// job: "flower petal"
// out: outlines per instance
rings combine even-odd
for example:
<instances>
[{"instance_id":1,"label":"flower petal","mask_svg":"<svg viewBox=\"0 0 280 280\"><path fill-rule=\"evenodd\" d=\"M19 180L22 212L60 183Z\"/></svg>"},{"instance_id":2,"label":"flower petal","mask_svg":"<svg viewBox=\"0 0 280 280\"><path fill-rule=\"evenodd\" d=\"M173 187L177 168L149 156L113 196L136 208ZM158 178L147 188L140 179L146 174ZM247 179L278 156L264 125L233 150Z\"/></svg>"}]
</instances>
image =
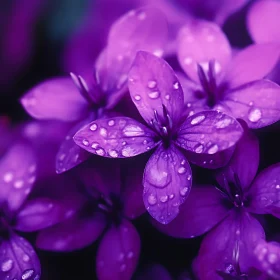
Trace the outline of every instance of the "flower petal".
<instances>
[{"instance_id":1,"label":"flower petal","mask_svg":"<svg viewBox=\"0 0 280 280\"><path fill-rule=\"evenodd\" d=\"M0 258L0 279L25 279L36 280L40 279L41 269L40 263L38 258L34 250L30 244L24 238L20 237L14 233L10 233L9 238L7 239L0 239L0 249L1 253Z\"/></svg>"},{"instance_id":2,"label":"flower petal","mask_svg":"<svg viewBox=\"0 0 280 280\"><path fill-rule=\"evenodd\" d=\"M224 186L224 178L226 178L228 182L235 182L236 180L235 176L237 175L239 182L240 180L240 185L243 189L247 189L251 184L256 175L258 169L259 163L259 143L257 138L248 128L245 123L243 127L244 132L242 137L237 144L235 149L234 154L227 166L219 171L216 176L216 180L218 181L220 186Z\"/></svg>"},{"instance_id":3,"label":"flower petal","mask_svg":"<svg viewBox=\"0 0 280 280\"><path fill-rule=\"evenodd\" d=\"M280 279L280 268L279 264L280 254L280 247L279 243L273 242L268 243L262 240L257 245L254 250L254 253L258 262L258 269L262 270L263 271L271 278L268 279Z\"/></svg>"},{"instance_id":4,"label":"flower petal","mask_svg":"<svg viewBox=\"0 0 280 280\"><path fill-rule=\"evenodd\" d=\"M197 271L199 279L210 279L208 280L227 279L224 277L235 276L241 276L242 273L246 274L253 279L258 279L256 272L251 269L251 267L254 262L253 250L258 242L265 237L263 229L259 222L249 214L246 212L232 212L230 216L207 234L202 243L200 249L196 262Z\"/></svg>"},{"instance_id":5,"label":"flower petal","mask_svg":"<svg viewBox=\"0 0 280 280\"><path fill-rule=\"evenodd\" d=\"M86 124L84 120L73 127L68 133L65 139L62 143L57 154L56 159L56 172L59 174L67 171L73 168L88 159L91 155L91 154L86 151L75 144L73 137L77 131L83 127Z\"/></svg>"},{"instance_id":6,"label":"flower petal","mask_svg":"<svg viewBox=\"0 0 280 280\"><path fill-rule=\"evenodd\" d=\"M272 42L280 42L280 35L278 26L280 25L280 20L279 16L280 12L280 5L279 1L271 0L262 0L260 1L256 1L250 8L248 12L247 19L247 24L250 34L255 42L261 43Z\"/></svg>"},{"instance_id":7,"label":"flower petal","mask_svg":"<svg viewBox=\"0 0 280 280\"><path fill-rule=\"evenodd\" d=\"M180 212L178 216L171 222L167 225L162 225L158 223L153 223L160 231L173 237L180 238L192 238L204 234L225 218L229 211L224 202L221 193L213 186L208 186L199 186L193 187L188 198L187 202L183 204L180 208Z\"/></svg>"},{"instance_id":8,"label":"flower petal","mask_svg":"<svg viewBox=\"0 0 280 280\"><path fill-rule=\"evenodd\" d=\"M261 128L276 122L280 119L280 86L268 80L261 80L252 82L228 92L224 99L223 103L229 108L232 115L237 118L241 118L246 121L250 128Z\"/></svg>"},{"instance_id":9,"label":"flower petal","mask_svg":"<svg viewBox=\"0 0 280 280\"><path fill-rule=\"evenodd\" d=\"M250 201L249 210L255 213L264 214L271 214L279 218L280 218L280 199L279 201L280 195L280 163L270 166L261 172L256 178L252 184L249 193Z\"/></svg>"},{"instance_id":10,"label":"flower petal","mask_svg":"<svg viewBox=\"0 0 280 280\"><path fill-rule=\"evenodd\" d=\"M21 206L30 192L34 182L36 178L36 159L33 151L29 145L22 142L23 143L18 143L11 147L5 155L0 162L0 176L1 180L0 191L0 203L6 203L9 210L14 211L18 210Z\"/></svg>"},{"instance_id":11,"label":"flower petal","mask_svg":"<svg viewBox=\"0 0 280 280\"><path fill-rule=\"evenodd\" d=\"M149 160L145 168L143 182L144 188L143 197L145 206L152 217L162 224L167 224L173 220L179 213L179 206L184 203L185 199L189 195L192 183L191 169L183 154L173 145L166 149L161 145L156 150Z\"/></svg>"},{"instance_id":12,"label":"flower petal","mask_svg":"<svg viewBox=\"0 0 280 280\"><path fill-rule=\"evenodd\" d=\"M37 119L52 119L66 121L71 121L78 120L86 116L88 110L88 105L85 99L83 98L70 78L56 78L45 81L34 87L30 90L21 98L21 102L26 111L33 117Z\"/></svg>"},{"instance_id":13,"label":"flower petal","mask_svg":"<svg viewBox=\"0 0 280 280\"><path fill-rule=\"evenodd\" d=\"M154 264L152 265L151 265L142 272L136 279L137 280L152 280L156 279L165 280L172 280L172 278L167 270L163 265L158 264Z\"/></svg>"},{"instance_id":14,"label":"flower petal","mask_svg":"<svg viewBox=\"0 0 280 280\"><path fill-rule=\"evenodd\" d=\"M131 279L133 273L137 265L140 252L140 238L138 233L132 224L126 220L123 220L120 226L117 227L113 226L105 233L99 245L96 261L97 273L98 279L103 280L127 280Z\"/></svg>"},{"instance_id":15,"label":"flower petal","mask_svg":"<svg viewBox=\"0 0 280 280\"><path fill-rule=\"evenodd\" d=\"M105 216L99 213L94 214L96 215L87 216L83 217L75 216L61 223L49 228L40 231L37 237L36 244L37 247L44 250L66 252L72 251L84 248L92 243L100 236L106 225L106 221Z\"/></svg>"},{"instance_id":16,"label":"flower petal","mask_svg":"<svg viewBox=\"0 0 280 280\"><path fill-rule=\"evenodd\" d=\"M280 48L279 44L274 43L266 44L255 44L251 45L237 53L228 66L228 70L225 77L225 83L228 88L234 88L243 84L263 78L271 72L279 59L280 52Z\"/></svg>"},{"instance_id":17,"label":"flower petal","mask_svg":"<svg viewBox=\"0 0 280 280\"><path fill-rule=\"evenodd\" d=\"M209 62L212 60L215 60L215 69L217 74L224 70L231 58L231 50L230 45L226 37L222 31L219 26L214 23L209 22L200 20L191 21L181 29L178 35L178 58L181 66L189 77L195 81L199 82L197 64L207 67Z\"/></svg>"},{"instance_id":18,"label":"flower petal","mask_svg":"<svg viewBox=\"0 0 280 280\"><path fill-rule=\"evenodd\" d=\"M233 118L223 113L216 111L203 111L187 118L180 128L178 133L178 137L176 141L177 144L184 149L199 154L204 154L213 155L219 152L233 147L236 143L242 136L243 130L240 124Z\"/></svg>"},{"instance_id":19,"label":"flower petal","mask_svg":"<svg viewBox=\"0 0 280 280\"><path fill-rule=\"evenodd\" d=\"M104 119L99 119L93 122L79 130L74 137L75 143L89 152L101 156L115 158L123 158L136 156L149 150L155 146L156 144L153 139L155 136L154 132L142 124L130 118L124 117L114 117L116 118Z\"/></svg>"},{"instance_id":20,"label":"flower petal","mask_svg":"<svg viewBox=\"0 0 280 280\"><path fill-rule=\"evenodd\" d=\"M155 110L160 118L164 119L163 112L163 105L165 106L170 117L175 127L178 123L180 121L183 109L184 100L183 99L183 92L180 84L174 72L167 62L149 53L141 51L137 53L135 60L129 74L129 88L131 97L139 112L149 125L151 120L155 118Z\"/></svg>"}]
</instances>

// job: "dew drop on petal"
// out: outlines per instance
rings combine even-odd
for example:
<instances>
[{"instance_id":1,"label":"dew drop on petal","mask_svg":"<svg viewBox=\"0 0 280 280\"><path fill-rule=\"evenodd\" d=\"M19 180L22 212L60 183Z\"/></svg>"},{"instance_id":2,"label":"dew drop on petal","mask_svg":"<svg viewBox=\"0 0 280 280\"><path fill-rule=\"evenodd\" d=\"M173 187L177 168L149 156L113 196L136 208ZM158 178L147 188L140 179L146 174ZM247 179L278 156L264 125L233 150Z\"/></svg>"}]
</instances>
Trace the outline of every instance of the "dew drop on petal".
<instances>
[{"instance_id":1,"label":"dew drop on petal","mask_svg":"<svg viewBox=\"0 0 280 280\"><path fill-rule=\"evenodd\" d=\"M145 12L141 12L138 16L139 21L140 20L144 20L146 17L147 16Z\"/></svg>"},{"instance_id":2,"label":"dew drop on petal","mask_svg":"<svg viewBox=\"0 0 280 280\"><path fill-rule=\"evenodd\" d=\"M276 189L280 189L280 185L276 185Z\"/></svg>"},{"instance_id":3,"label":"dew drop on petal","mask_svg":"<svg viewBox=\"0 0 280 280\"><path fill-rule=\"evenodd\" d=\"M12 181L13 179L13 174L10 172L8 172L4 174L3 178L4 182L8 183Z\"/></svg>"},{"instance_id":4,"label":"dew drop on petal","mask_svg":"<svg viewBox=\"0 0 280 280\"><path fill-rule=\"evenodd\" d=\"M131 157L137 154L135 150L132 148L128 146L126 147L124 147L121 152L122 154L122 156L127 157Z\"/></svg>"},{"instance_id":5,"label":"dew drop on petal","mask_svg":"<svg viewBox=\"0 0 280 280\"><path fill-rule=\"evenodd\" d=\"M14 187L18 189L22 188L24 184L23 180L16 180L14 183Z\"/></svg>"},{"instance_id":6,"label":"dew drop on petal","mask_svg":"<svg viewBox=\"0 0 280 280\"><path fill-rule=\"evenodd\" d=\"M31 279L32 275L33 277L34 271L33 269L27 269L29 270L25 270L23 273L21 278L23 279L21 280L27 280Z\"/></svg>"},{"instance_id":7,"label":"dew drop on petal","mask_svg":"<svg viewBox=\"0 0 280 280\"><path fill-rule=\"evenodd\" d=\"M89 141L85 139L82 141L83 145L88 146L89 145Z\"/></svg>"},{"instance_id":8,"label":"dew drop on petal","mask_svg":"<svg viewBox=\"0 0 280 280\"><path fill-rule=\"evenodd\" d=\"M142 129L142 128L136 125L127 125L123 130L123 134L126 136L130 137L137 136L141 136L145 134L145 133Z\"/></svg>"},{"instance_id":9,"label":"dew drop on petal","mask_svg":"<svg viewBox=\"0 0 280 280\"><path fill-rule=\"evenodd\" d=\"M139 95L135 95L134 98L136 101L140 101L141 100L141 96Z\"/></svg>"},{"instance_id":10,"label":"dew drop on petal","mask_svg":"<svg viewBox=\"0 0 280 280\"><path fill-rule=\"evenodd\" d=\"M172 194L168 196L170 197L168 198L173 199L174 198L174 194Z\"/></svg>"},{"instance_id":11,"label":"dew drop on petal","mask_svg":"<svg viewBox=\"0 0 280 280\"><path fill-rule=\"evenodd\" d=\"M131 250L127 255L128 260L129 259L133 258L134 254Z\"/></svg>"},{"instance_id":12,"label":"dew drop on petal","mask_svg":"<svg viewBox=\"0 0 280 280\"><path fill-rule=\"evenodd\" d=\"M3 261L1 265L1 269L3 272L7 272L11 270L13 266L13 260L9 259L4 261Z\"/></svg>"},{"instance_id":13,"label":"dew drop on petal","mask_svg":"<svg viewBox=\"0 0 280 280\"><path fill-rule=\"evenodd\" d=\"M191 178L191 176L190 174L187 178L187 180L189 180L190 182Z\"/></svg>"},{"instance_id":14,"label":"dew drop on petal","mask_svg":"<svg viewBox=\"0 0 280 280\"><path fill-rule=\"evenodd\" d=\"M100 131L99 132L101 136L106 137L107 137L107 129L105 128L100 128Z\"/></svg>"},{"instance_id":15,"label":"dew drop on petal","mask_svg":"<svg viewBox=\"0 0 280 280\"><path fill-rule=\"evenodd\" d=\"M149 81L148 83L148 87L151 89L155 88L157 84L156 81Z\"/></svg>"},{"instance_id":16,"label":"dew drop on petal","mask_svg":"<svg viewBox=\"0 0 280 280\"><path fill-rule=\"evenodd\" d=\"M104 149L100 148L95 151L97 155L104 156L105 154L105 153Z\"/></svg>"},{"instance_id":17,"label":"dew drop on petal","mask_svg":"<svg viewBox=\"0 0 280 280\"><path fill-rule=\"evenodd\" d=\"M272 264L276 263L278 258L277 259L277 255L273 253L270 253L268 256L268 261Z\"/></svg>"},{"instance_id":18,"label":"dew drop on petal","mask_svg":"<svg viewBox=\"0 0 280 280\"><path fill-rule=\"evenodd\" d=\"M205 116L204 115L200 115L192 119L191 124L194 125L200 124L201 122L205 120Z\"/></svg>"},{"instance_id":19,"label":"dew drop on petal","mask_svg":"<svg viewBox=\"0 0 280 280\"><path fill-rule=\"evenodd\" d=\"M214 145L208 149L208 154L215 154L218 150L219 149L217 145L216 144Z\"/></svg>"},{"instance_id":20,"label":"dew drop on petal","mask_svg":"<svg viewBox=\"0 0 280 280\"><path fill-rule=\"evenodd\" d=\"M181 195L184 196L186 195L189 189L187 188L189 187L185 187L181 189L180 192Z\"/></svg>"},{"instance_id":21,"label":"dew drop on petal","mask_svg":"<svg viewBox=\"0 0 280 280\"><path fill-rule=\"evenodd\" d=\"M165 99L168 100L170 100L170 95L165 95Z\"/></svg>"},{"instance_id":22,"label":"dew drop on petal","mask_svg":"<svg viewBox=\"0 0 280 280\"><path fill-rule=\"evenodd\" d=\"M225 128L231 124L232 122L232 120L228 118L224 118L226 119L221 120L216 123L216 127L220 129Z\"/></svg>"},{"instance_id":23,"label":"dew drop on petal","mask_svg":"<svg viewBox=\"0 0 280 280\"><path fill-rule=\"evenodd\" d=\"M25 262L29 262L30 258L27 254L24 254L23 257L23 261Z\"/></svg>"},{"instance_id":24,"label":"dew drop on petal","mask_svg":"<svg viewBox=\"0 0 280 280\"><path fill-rule=\"evenodd\" d=\"M196 153L202 153L203 152L204 146L200 144L199 144L195 146L195 149L194 149Z\"/></svg>"},{"instance_id":25,"label":"dew drop on petal","mask_svg":"<svg viewBox=\"0 0 280 280\"><path fill-rule=\"evenodd\" d=\"M261 111L259 110L261 109L255 108L253 110L252 108L249 112L248 119L252 122L257 122L261 119L262 115Z\"/></svg>"},{"instance_id":26,"label":"dew drop on petal","mask_svg":"<svg viewBox=\"0 0 280 280\"><path fill-rule=\"evenodd\" d=\"M118 157L118 154L116 150L111 150L108 152L111 157L116 158Z\"/></svg>"},{"instance_id":27,"label":"dew drop on petal","mask_svg":"<svg viewBox=\"0 0 280 280\"><path fill-rule=\"evenodd\" d=\"M118 261L123 261L125 256L124 253L120 253L119 258L118 256Z\"/></svg>"},{"instance_id":28,"label":"dew drop on petal","mask_svg":"<svg viewBox=\"0 0 280 280\"><path fill-rule=\"evenodd\" d=\"M123 141L122 144L124 146L128 143L125 141Z\"/></svg>"},{"instance_id":29,"label":"dew drop on petal","mask_svg":"<svg viewBox=\"0 0 280 280\"><path fill-rule=\"evenodd\" d=\"M157 200L154 194L150 194L148 198L148 203L151 205L155 205L157 202Z\"/></svg>"},{"instance_id":30,"label":"dew drop on petal","mask_svg":"<svg viewBox=\"0 0 280 280\"><path fill-rule=\"evenodd\" d=\"M189 65L193 62L193 59L190 57L186 57L184 60L184 64Z\"/></svg>"},{"instance_id":31,"label":"dew drop on petal","mask_svg":"<svg viewBox=\"0 0 280 280\"><path fill-rule=\"evenodd\" d=\"M168 201L168 196L166 195L164 195L160 197L160 201L164 203Z\"/></svg>"},{"instance_id":32,"label":"dew drop on petal","mask_svg":"<svg viewBox=\"0 0 280 280\"><path fill-rule=\"evenodd\" d=\"M109 120L108 122L108 126L114 126L115 125L115 121L113 120Z\"/></svg>"},{"instance_id":33,"label":"dew drop on petal","mask_svg":"<svg viewBox=\"0 0 280 280\"><path fill-rule=\"evenodd\" d=\"M159 97L159 95L160 95L158 91L152 91L154 92L150 92L148 95L151 99L155 99Z\"/></svg>"},{"instance_id":34,"label":"dew drop on petal","mask_svg":"<svg viewBox=\"0 0 280 280\"><path fill-rule=\"evenodd\" d=\"M174 89L179 89L179 83L177 82L176 81L173 85Z\"/></svg>"},{"instance_id":35,"label":"dew drop on petal","mask_svg":"<svg viewBox=\"0 0 280 280\"><path fill-rule=\"evenodd\" d=\"M186 168L182 166L178 168L178 172L179 174L183 174L186 173Z\"/></svg>"},{"instance_id":36,"label":"dew drop on petal","mask_svg":"<svg viewBox=\"0 0 280 280\"><path fill-rule=\"evenodd\" d=\"M96 125L95 123L91 125L90 128L91 131L96 131L97 127L97 123Z\"/></svg>"}]
</instances>

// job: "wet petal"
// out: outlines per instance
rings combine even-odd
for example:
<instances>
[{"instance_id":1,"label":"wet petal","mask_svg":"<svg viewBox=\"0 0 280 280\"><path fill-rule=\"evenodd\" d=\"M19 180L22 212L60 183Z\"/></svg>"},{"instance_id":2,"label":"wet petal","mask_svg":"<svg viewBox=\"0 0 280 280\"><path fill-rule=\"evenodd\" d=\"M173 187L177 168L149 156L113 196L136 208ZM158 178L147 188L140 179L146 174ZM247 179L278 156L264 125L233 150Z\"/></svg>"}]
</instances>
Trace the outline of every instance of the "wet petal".
<instances>
[{"instance_id":1,"label":"wet petal","mask_svg":"<svg viewBox=\"0 0 280 280\"><path fill-rule=\"evenodd\" d=\"M228 70L225 77L225 82L229 88L233 88L256 80L261 79L270 73L276 65L276 64L279 59L280 52L280 48L279 44L274 43L268 44L255 44L248 47L244 49L235 55L228 67Z\"/></svg>"},{"instance_id":2,"label":"wet petal","mask_svg":"<svg viewBox=\"0 0 280 280\"><path fill-rule=\"evenodd\" d=\"M92 243L100 236L106 225L106 218L101 214L97 213L93 216L83 217L76 216L52 227L40 231L37 237L36 244L37 247L44 250L55 251L67 252L76 250L81 249L88 246Z\"/></svg>"},{"instance_id":3,"label":"wet petal","mask_svg":"<svg viewBox=\"0 0 280 280\"><path fill-rule=\"evenodd\" d=\"M156 150L149 160L145 168L143 182L144 188L143 197L145 206L152 217L162 224L167 224L173 220L179 213L179 206L183 204L188 195L189 195L192 183L191 169L184 155L173 145L166 149L161 145Z\"/></svg>"},{"instance_id":4,"label":"wet petal","mask_svg":"<svg viewBox=\"0 0 280 280\"><path fill-rule=\"evenodd\" d=\"M14 233L11 233L8 239L0 239L0 249L1 253L0 258L0 279L18 279L39 280L41 272L41 268L39 260L34 250L30 244L24 238L20 237Z\"/></svg>"},{"instance_id":5,"label":"wet petal","mask_svg":"<svg viewBox=\"0 0 280 280\"><path fill-rule=\"evenodd\" d=\"M219 183L220 186L224 186L224 178L226 178L228 182L235 182L235 176L237 175L239 182L240 180L240 185L243 189L247 189L251 184L257 172L259 164L259 143L257 138L248 128L245 123L243 126L244 132L242 137L237 144L235 149L234 154L227 166L219 171L217 174L216 179Z\"/></svg>"},{"instance_id":6,"label":"wet petal","mask_svg":"<svg viewBox=\"0 0 280 280\"><path fill-rule=\"evenodd\" d=\"M138 233L132 224L124 219L118 227L112 226L104 235L99 245L96 261L97 273L98 279L103 280L127 280L131 279L133 273L137 265L140 252L140 238Z\"/></svg>"},{"instance_id":7,"label":"wet petal","mask_svg":"<svg viewBox=\"0 0 280 280\"><path fill-rule=\"evenodd\" d=\"M253 279L257 279L255 272L250 268L254 262L253 250L258 242L265 237L263 229L259 222L249 214L245 212L238 213L233 211L232 214L207 234L202 243L200 249L196 262L196 266L199 279L207 279L211 280L224 279L227 274L236 275L240 276L241 273L248 274ZM238 265L240 269L240 273L238 273ZM219 277L218 275L223 276L224 277Z\"/></svg>"},{"instance_id":8,"label":"wet petal","mask_svg":"<svg viewBox=\"0 0 280 280\"><path fill-rule=\"evenodd\" d=\"M35 155L34 152L28 144L24 143L17 143L9 149L0 162L0 176L1 180L0 187L0 203L6 203L10 211L15 211L20 208L23 203L30 192L34 183L36 179L36 168L37 168Z\"/></svg>"},{"instance_id":9,"label":"wet petal","mask_svg":"<svg viewBox=\"0 0 280 280\"><path fill-rule=\"evenodd\" d=\"M56 159L56 172L59 174L69 170L73 168L88 159L91 155L91 154L86 151L75 144L73 137L77 131L83 127L86 124L85 121L81 121L83 122L79 123L72 128L68 133L61 145L57 154Z\"/></svg>"},{"instance_id":10,"label":"wet petal","mask_svg":"<svg viewBox=\"0 0 280 280\"><path fill-rule=\"evenodd\" d=\"M280 5L279 1L273 0L262 0L260 1L256 1L250 8L248 12L247 19L247 24L250 34L255 42L261 43L272 42L280 42L280 35L279 30L280 20L279 16L280 12Z\"/></svg>"},{"instance_id":11,"label":"wet petal","mask_svg":"<svg viewBox=\"0 0 280 280\"><path fill-rule=\"evenodd\" d=\"M195 153L199 154L203 154L214 155L217 153L233 147L243 134L243 130L240 124L233 118L223 113L216 111L202 111L202 112L195 114L188 118L186 120L182 125L179 130L178 135L176 142L182 148Z\"/></svg>"},{"instance_id":12,"label":"wet petal","mask_svg":"<svg viewBox=\"0 0 280 280\"><path fill-rule=\"evenodd\" d=\"M250 128L258 128L266 126L276 122L280 119L280 88L277 84L272 82L268 80L261 80L252 82L239 87L227 93L222 103L228 107L230 112L234 117L238 118L242 118L247 123Z\"/></svg>"},{"instance_id":13,"label":"wet petal","mask_svg":"<svg viewBox=\"0 0 280 280\"><path fill-rule=\"evenodd\" d=\"M136 156L149 150L155 146L156 144L153 139L155 136L154 132L142 124L132 119L125 117L115 117L117 118L101 119L97 120L84 127L79 131L78 131L74 137L75 143L89 152L101 156L115 158L123 158Z\"/></svg>"},{"instance_id":14,"label":"wet petal","mask_svg":"<svg viewBox=\"0 0 280 280\"><path fill-rule=\"evenodd\" d=\"M119 90L126 85L127 77L128 72L135 57L137 51L142 50L151 52L159 55L160 57L163 53L163 48L167 40L167 24L164 16L159 10L148 8L142 8L137 10L133 10L127 13L113 24L110 31L106 51L98 58L96 65L96 74L98 75L101 87L103 91L111 93Z\"/></svg>"},{"instance_id":15,"label":"wet petal","mask_svg":"<svg viewBox=\"0 0 280 280\"><path fill-rule=\"evenodd\" d=\"M153 118L156 110L159 116L159 117L164 119L163 114L163 105L165 106L172 121L175 126L177 125L181 118L184 103L183 96L183 92L180 84L174 72L167 62L149 53L140 51L137 55L129 74L129 88L131 97L138 110L148 124Z\"/></svg>"},{"instance_id":16,"label":"wet petal","mask_svg":"<svg viewBox=\"0 0 280 280\"><path fill-rule=\"evenodd\" d=\"M191 21L180 30L178 37L178 58L181 66L190 78L195 81L199 82L197 70L197 66L198 62L204 69L204 64L207 68L210 60L215 60L215 70L217 74L221 73L225 68L229 62L231 58L231 50L230 45L226 37L223 33L219 26L213 23L205 21L194 20Z\"/></svg>"},{"instance_id":17,"label":"wet petal","mask_svg":"<svg viewBox=\"0 0 280 280\"><path fill-rule=\"evenodd\" d=\"M254 250L254 254L256 257L258 265L257 268L261 270L267 274L270 278L268 279L280 279L280 267L279 263L280 257L280 247L279 243L274 242L270 242L270 243L264 241L260 241Z\"/></svg>"},{"instance_id":18,"label":"wet petal","mask_svg":"<svg viewBox=\"0 0 280 280\"><path fill-rule=\"evenodd\" d=\"M204 234L212 228L222 220L229 212L229 208L227 208L222 196L220 192L213 186L197 186L193 187L186 203L181 206L179 215L171 222L167 225L162 225L158 223L154 223L157 228L161 231L173 237L180 238L192 238Z\"/></svg>"},{"instance_id":19,"label":"wet petal","mask_svg":"<svg viewBox=\"0 0 280 280\"><path fill-rule=\"evenodd\" d=\"M65 121L71 121L78 120L86 116L87 112L88 105L86 101L80 94L75 85L70 78L56 78L45 81L34 87L30 90L21 98L21 102L25 110L33 117L37 119L53 119Z\"/></svg>"},{"instance_id":20,"label":"wet petal","mask_svg":"<svg viewBox=\"0 0 280 280\"><path fill-rule=\"evenodd\" d=\"M280 218L280 163L270 166L261 172L256 178L252 184L249 191L249 195L250 201L249 210L255 213L266 214L268 213Z\"/></svg>"}]
</instances>

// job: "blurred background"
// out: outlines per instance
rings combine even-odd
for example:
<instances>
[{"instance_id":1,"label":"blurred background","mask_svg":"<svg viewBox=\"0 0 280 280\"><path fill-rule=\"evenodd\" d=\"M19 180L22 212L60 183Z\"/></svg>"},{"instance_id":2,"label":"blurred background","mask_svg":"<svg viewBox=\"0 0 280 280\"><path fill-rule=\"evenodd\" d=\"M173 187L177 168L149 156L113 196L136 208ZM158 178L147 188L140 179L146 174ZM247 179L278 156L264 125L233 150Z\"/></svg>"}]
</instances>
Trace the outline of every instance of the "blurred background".
<instances>
[{"instance_id":1,"label":"blurred background","mask_svg":"<svg viewBox=\"0 0 280 280\"><path fill-rule=\"evenodd\" d=\"M7 116L13 123L29 118L20 105L19 99L28 89L47 78L55 76L68 75L70 71L81 73L90 69L94 63L95 59L106 43L107 34L111 23L124 13L133 8L144 5L157 3L161 0L150 1L145 0L7 0L0 0L0 115ZM140 234L142 243L142 251L136 275L151 263L159 263L165 266L176 280L181 271L190 270L191 263L198 251L201 238L187 240L170 238L158 232L150 223L148 215L143 215L134 222ZM42 266L42 279L53 280L76 279L96 279L95 272L95 257L98 241L91 246L83 250L71 253L62 254L38 251ZM280 140L279 123L257 132L261 143L261 169L279 161L280 157L279 150ZM226 20L222 26L234 47L238 48L250 44L251 40L247 32L245 22L246 11L252 1L248 1L244 7ZM194 167L194 181L201 183L209 182L212 178L209 171ZM280 222L273 218L267 218L268 232L280 227ZM180 7L183 1L170 1L171 4ZM188 17L189 11L181 10Z\"/></svg>"}]
</instances>

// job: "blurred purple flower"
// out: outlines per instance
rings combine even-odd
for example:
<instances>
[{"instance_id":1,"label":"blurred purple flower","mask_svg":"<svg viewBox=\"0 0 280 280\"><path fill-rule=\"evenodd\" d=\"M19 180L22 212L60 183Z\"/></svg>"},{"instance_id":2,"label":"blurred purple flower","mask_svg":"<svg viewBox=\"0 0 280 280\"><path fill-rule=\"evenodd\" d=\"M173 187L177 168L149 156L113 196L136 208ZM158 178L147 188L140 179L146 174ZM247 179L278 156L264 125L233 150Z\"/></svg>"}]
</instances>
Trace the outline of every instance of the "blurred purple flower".
<instances>
[{"instance_id":1,"label":"blurred purple flower","mask_svg":"<svg viewBox=\"0 0 280 280\"><path fill-rule=\"evenodd\" d=\"M171 223L165 227L157 223L157 228L171 236L183 238L192 238L203 234L209 231L203 241L197 258L195 262L195 269L200 279L243 279L242 275L251 279L263 279L260 270L268 272L270 267L263 268L259 267L254 254L254 250L258 243L264 241L265 233L255 214L271 214L279 218L279 210L280 164L273 165L264 170L255 178L259 161L259 147L257 139L247 128L237 146L234 154L228 165L219 171L216 178L219 185L216 189L210 185L194 187L190 195L188 204L183 205L180 215Z\"/></svg>"},{"instance_id":2,"label":"blurred purple flower","mask_svg":"<svg viewBox=\"0 0 280 280\"><path fill-rule=\"evenodd\" d=\"M36 86L24 95L21 102L27 112L32 116L38 119L52 119L64 121L80 121L69 132L61 146L57 156L57 172L60 173L68 170L89 158L90 154L79 148L72 140L73 135L82 127L94 119L109 116L116 113L112 111L127 90L127 75L137 51L141 49L151 51L158 55L162 55L163 51L163 47L167 38L167 27L165 19L161 13L154 9L144 9L133 10L126 14L115 22L111 28L106 48L102 52L95 63L94 70L94 75L90 76L90 79L85 79L72 73L73 84L70 78L57 78L46 81ZM76 90L75 83L79 90Z\"/></svg>"},{"instance_id":3,"label":"blurred purple flower","mask_svg":"<svg viewBox=\"0 0 280 280\"><path fill-rule=\"evenodd\" d=\"M176 217L179 211L179 206L184 202L190 191L192 178L189 164L181 150L181 147L190 153L189 158L204 167L224 164L230 157L221 157L221 151L227 151L232 148L242 135L242 129L238 122L225 114L214 111L203 111L186 119L182 116L183 110L183 94L181 86L173 70L164 60L146 52L139 51L129 74L129 86L131 97L139 112L148 125L144 125L133 119L126 117L120 117L97 120L84 127L74 136L74 140L79 146L92 153L101 156L113 158L129 158L146 152L157 147L154 153L149 160L145 168L143 181L144 189L143 197L146 208L154 218L164 224L168 223Z\"/></svg>"},{"instance_id":4,"label":"blurred purple flower","mask_svg":"<svg viewBox=\"0 0 280 280\"><path fill-rule=\"evenodd\" d=\"M241 118L248 123L249 128L258 128L266 126L279 120L280 96L280 90L279 86L272 82L267 80L262 80L265 76L269 74L276 64L279 58L280 51L279 44L274 43L256 44L250 46L240 51L232 58L230 45L226 37L221 30L216 24L204 21L195 20L185 25L180 31L178 37L178 58L181 65L188 77L188 79L182 76L182 85L184 90L187 113L191 115L196 112L209 108L223 111L237 118Z\"/></svg>"},{"instance_id":5,"label":"blurred purple flower","mask_svg":"<svg viewBox=\"0 0 280 280\"><path fill-rule=\"evenodd\" d=\"M40 249L62 252L67 252L84 248L100 238L100 242L97 253L96 263L97 275L100 280L130 279L137 265L140 252L140 238L134 226L129 220L135 218L144 213L145 209L141 196L142 189L141 180L142 173L138 171L140 169L129 166L121 167L111 162L101 160L97 164L93 165L88 162L78 167L75 172L78 172L75 180L78 181L79 187L75 195L76 200L72 202L72 208L74 205L75 210L70 210L68 215L66 215L64 221L54 226L41 231L38 235L36 244Z\"/></svg>"}]
</instances>

